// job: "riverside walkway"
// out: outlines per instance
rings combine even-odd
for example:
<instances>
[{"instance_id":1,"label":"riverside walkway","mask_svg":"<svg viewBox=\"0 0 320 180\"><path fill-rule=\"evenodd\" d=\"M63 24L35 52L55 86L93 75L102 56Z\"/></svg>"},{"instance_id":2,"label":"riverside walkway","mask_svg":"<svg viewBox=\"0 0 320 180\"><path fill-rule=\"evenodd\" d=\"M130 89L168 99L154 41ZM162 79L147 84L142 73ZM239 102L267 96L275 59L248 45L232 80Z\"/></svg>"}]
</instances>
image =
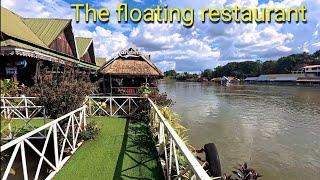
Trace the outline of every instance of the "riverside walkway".
<instances>
[{"instance_id":1,"label":"riverside walkway","mask_svg":"<svg viewBox=\"0 0 320 180\"><path fill-rule=\"evenodd\" d=\"M55 179L137 179L164 179L162 170L154 143L150 136L148 129L145 123L137 122L136 123L124 118L104 117L96 117L92 118L88 118L88 122L95 120L100 129L100 134L93 140L85 142L79 150L69 160L54 178Z\"/></svg>"}]
</instances>

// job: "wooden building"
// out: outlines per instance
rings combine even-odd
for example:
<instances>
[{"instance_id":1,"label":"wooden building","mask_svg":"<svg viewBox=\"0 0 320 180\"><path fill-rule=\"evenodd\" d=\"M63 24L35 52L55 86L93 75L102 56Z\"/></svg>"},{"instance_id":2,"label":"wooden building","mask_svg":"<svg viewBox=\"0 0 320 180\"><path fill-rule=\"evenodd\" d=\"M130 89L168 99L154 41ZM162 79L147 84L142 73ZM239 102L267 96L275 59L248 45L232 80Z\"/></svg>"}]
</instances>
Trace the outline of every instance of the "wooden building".
<instances>
[{"instance_id":1,"label":"wooden building","mask_svg":"<svg viewBox=\"0 0 320 180\"><path fill-rule=\"evenodd\" d=\"M92 38L78 37L76 37L76 42L78 54L80 61L94 65L96 65L96 61L94 49L93 42Z\"/></svg>"},{"instance_id":2,"label":"wooden building","mask_svg":"<svg viewBox=\"0 0 320 180\"><path fill-rule=\"evenodd\" d=\"M113 95L117 94L136 95L140 87L148 83L151 88L153 87L156 88L156 80L163 77L163 74L152 62L149 55L144 55L135 48L129 48L119 52L117 56L109 61L99 69L99 73L103 74L103 79L100 85L102 93L113 94Z\"/></svg>"},{"instance_id":3,"label":"wooden building","mask_svg":"<svg viewBox=\"0 0 320 180\"><path fill-rule=\"evenodd\" d=\"M77 42L72 29L71 20L67 19L53 19L31 18L24 18L2 7L1 8L1 34L0 38L1 42L1 50L0 55L1 59L0 64L0 79L11 78L25 85L30 86L34 84L37 80L41 78L40 73L41 69L47 69L49 74L62 74L67 70L72 70L79 69L88 72L95 73L98 68L95 63L95 59L92 41L85 38L79 38L79 41Z\"/></svg>"}]
</instances>

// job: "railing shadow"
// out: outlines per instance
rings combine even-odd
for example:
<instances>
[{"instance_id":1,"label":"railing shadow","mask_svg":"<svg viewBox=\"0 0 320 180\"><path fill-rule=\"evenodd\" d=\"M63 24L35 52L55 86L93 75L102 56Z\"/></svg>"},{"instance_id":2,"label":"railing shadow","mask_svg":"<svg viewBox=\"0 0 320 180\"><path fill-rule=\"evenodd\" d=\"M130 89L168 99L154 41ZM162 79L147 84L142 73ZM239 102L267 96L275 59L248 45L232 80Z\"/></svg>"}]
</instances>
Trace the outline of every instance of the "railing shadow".
<instances>
[{"instance_id":1,"label":"railing shadow","mask_svg":"<svg viewBox=\"0 0 320 180\"><path fill-rule=\"evenodd\" d=\"M161 166L159 160L154 141L152 140L151 135L148 128L146 124L142 122L134 122L128 119L126 125L126 130L123 138L121 150L119 154L113 180L126 179L164 179Z\"/></svg>"}]
</instances>

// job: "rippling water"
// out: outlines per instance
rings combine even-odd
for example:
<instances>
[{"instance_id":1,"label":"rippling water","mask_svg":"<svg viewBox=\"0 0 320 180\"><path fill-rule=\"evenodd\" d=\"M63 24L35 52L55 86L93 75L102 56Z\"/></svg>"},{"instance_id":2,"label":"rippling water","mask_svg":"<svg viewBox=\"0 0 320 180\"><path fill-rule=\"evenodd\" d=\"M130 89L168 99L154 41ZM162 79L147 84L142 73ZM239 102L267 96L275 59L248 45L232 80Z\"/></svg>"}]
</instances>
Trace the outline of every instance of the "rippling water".
<instances>
[{"instance_id":1,"label":"rippling water","mask_svg":"<svg viewBox=\"0 0 320 180\"><path fill-rule=\"evenodd\" d=\"M175 100L174 110L182 116L183 124L189 128L189 137L191 144L196 147L200 147L209 142L214 142L217 146L219 153L222 166L223 172L231 172L232 168L239 163L246 162L264 176L263 179L320 179L320 88L314 88L287 86L245 85L236 85L229 87L225 87L211 84L168 81L159 84L160 91L167 92L169 97Z\"/></svg>"}]
</instances>

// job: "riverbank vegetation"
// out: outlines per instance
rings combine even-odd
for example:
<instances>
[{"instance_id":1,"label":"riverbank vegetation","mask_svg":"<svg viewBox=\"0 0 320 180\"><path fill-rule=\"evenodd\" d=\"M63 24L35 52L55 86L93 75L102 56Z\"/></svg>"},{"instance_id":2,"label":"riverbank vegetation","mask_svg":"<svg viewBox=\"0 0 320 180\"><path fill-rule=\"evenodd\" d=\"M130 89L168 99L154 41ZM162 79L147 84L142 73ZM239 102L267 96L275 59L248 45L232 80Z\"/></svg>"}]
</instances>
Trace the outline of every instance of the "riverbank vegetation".
<instances>
[{"instance_id":1,"label":"riverbank vegetation","mask_svg":"<svg viewBox=\"0 0 320 180\"><path fill-rule=\"evenodd\" d=\"M282 57L277 60L271 60L263 61L259 60L255 61L231 62L223 66L219 66L213 69L206 69L199 74L200 75L194 74L190 74L185 72L183 73L179 73L174 70L167 71L164 73L166 77L179 80L202 81L205 79L207 80L224 76L231 76L235 77L239 79L244 79L250 76L258 76L264 74L282 74L291 73L291 71L298 69L302 67L307 64L310 65L320 64L320 50L312 54L306 53L294 54L286 57Z\"/></svg>"}]
</instances>

